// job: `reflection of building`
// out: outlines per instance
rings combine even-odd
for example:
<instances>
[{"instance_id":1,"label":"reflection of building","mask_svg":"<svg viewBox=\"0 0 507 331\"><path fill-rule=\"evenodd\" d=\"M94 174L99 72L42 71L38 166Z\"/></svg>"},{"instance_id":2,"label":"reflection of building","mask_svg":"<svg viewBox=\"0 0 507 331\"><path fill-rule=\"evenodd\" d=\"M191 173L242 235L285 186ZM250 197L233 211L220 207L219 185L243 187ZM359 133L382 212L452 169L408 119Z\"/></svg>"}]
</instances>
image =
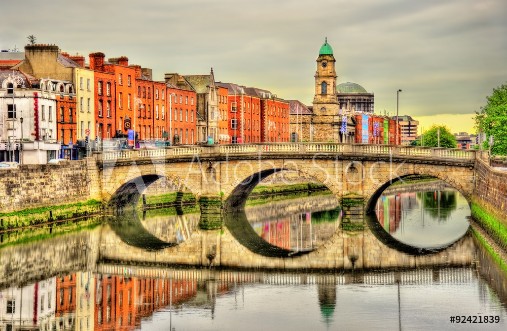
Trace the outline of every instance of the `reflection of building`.
<instances>
[{"instance_id":1,"label":"reflection of building","mask_svg":"<svg viewBox=\"0 0 507 331\"><path fill-rule=\"evenodd\" d=\"M56 330L53 318L55 314L55 277L19 288L10 288L0 292L0 330Z\"/></svg>"},{"instance_id":2,"label":"reflection of building","mask_svg":"<svg viewBox=\"0 0 507 331\"><path fill-rule=\"evenodd\" d=\"M76 274L69 274L71 275L56 278L56 309L55 313L56 321L56 330L75 330L76 297Z\"/></svg>"},{"instance_id":3,"label":"reflection of building","mask_svg":"<svg viewBox=\"0 0 507 331\"><path fill-rule=\"evenodd\" d=\"M94 324L95 283L95 276L90 272L78 272L76 275L76 296L75 331L84 331L93 330Z\"/></svg>"}]
</instances>

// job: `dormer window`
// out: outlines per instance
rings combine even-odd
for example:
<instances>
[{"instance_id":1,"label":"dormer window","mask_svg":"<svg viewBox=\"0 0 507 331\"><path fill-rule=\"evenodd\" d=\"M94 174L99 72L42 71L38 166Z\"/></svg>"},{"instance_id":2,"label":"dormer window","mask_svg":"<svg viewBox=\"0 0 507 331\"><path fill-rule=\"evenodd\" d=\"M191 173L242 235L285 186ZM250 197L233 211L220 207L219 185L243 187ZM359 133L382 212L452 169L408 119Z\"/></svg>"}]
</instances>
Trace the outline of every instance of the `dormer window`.
<instances>
[{"instance_id":1,"label":"dormer window","mask_svg":"<svg viewBox=\"0 0 507 331\"><path fill-rule=\"evenodd\" d=\"M7 94L13 94L14 92L14 87L13 83L8 83L7 86Z\"/></svg>"}]
</instances>

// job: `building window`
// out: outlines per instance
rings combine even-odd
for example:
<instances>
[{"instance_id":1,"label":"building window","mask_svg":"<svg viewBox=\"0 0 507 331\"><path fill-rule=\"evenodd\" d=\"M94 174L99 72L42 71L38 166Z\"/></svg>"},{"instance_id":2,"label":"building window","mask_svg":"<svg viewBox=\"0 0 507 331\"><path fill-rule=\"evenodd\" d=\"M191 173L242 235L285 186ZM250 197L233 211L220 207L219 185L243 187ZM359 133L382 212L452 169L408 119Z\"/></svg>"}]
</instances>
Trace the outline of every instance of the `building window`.
<instances>
[{"instance_id":1,"label":"building window","mask_svg":"<svg viewBox=\"0 0 507 331\"><path fill-rule=\"evenodd\" d=\"M159 119L159 105L155 105L155 118L158 119Z\"/></svg>"},{"instance_id":2,"label":"building window","mask_svg":"<svg viewBox=\"0 0 507 331\"><path fill-rule=\"evenodd\" d=\"M73 109L71 108L69 108L69 122L72 123L73 121Z\"/></svg>"},{"instance_id":3,"label":"building window","mask_svg":"<svg viewBox=\"0 0 507 331\"><path fill-rule=\"evenodd\" d=\"M84 111L83 107L84 109L83 101L84 103L84 98L82 97L80 97L80 112L83 112Z\"/></svg>"},{"instance_id":4,"label":"building window","mask_svg":"<svg viewBox=\"0 0 507 331\"><path fill-rule=\"evenodd\" d=\"M163 121L165 118L165 107L166 106L162 105L162 114L161 115Z\"/></svg>"},{"instance_id":5,"label":"building window","mask_svg":"<svg viewBox=\"0 0 507 331\"><path fill-rule=\"evenodd\" d=\"M141 86L138 86L137 97L140 98L141 96Z\"/></svg>"},{"instance_id":6,"label":"building window","mask_svg":"<svg viewBox=\"0 0 507 331\"><path fill-rule=\"evenodd\" d=\"M327 84L326 82L322 82L321 85L321 94L327 94Z\"/></svg>"},{"instance_id":7,"label":"building window","mask_svg":"<svg viewBox=\"0 0 507 331\"><path fill-rule=\"evenodd\" d=\"M231 105L231 112L237 112L237 103L235 102L234 101Z\"/></svg>"},{"instance_id":8,"label":"building window","mask_svg":"<svg viewBox=\"0 0 507 331\"><path fill-rule=\"evenodd\" d=\"M107 107L106 109L107 113L107 117L111 117L111 101L108 100L107 103Z\"/></svg>"},{"instance_id":9,"label":"building window","mask_svg":"<svg viewBox=\"0 0 507 331\"><path fill-rule=\"evenodd\" d=\"M80 81L79 79L80 85L80 90L83 90L83 77L80 77Z\"/></svg>"},{"instance_id":10,"label":"building window","mask_svg":"<svg viewBox=\"0 0 507 331\"><path fill-rule=\"evenodd\" d=\"M179 113L180 115L180 120L182 123L183 119L183 111L181 108Z\"/></svg>"},{"instance_id":11,"label":"building window","mask_svg":"<svg viewBox=\"0 0 507 331\"><path fill-rule=\"evenodd\" d=\"M7 300L6 311L7 314L14 314L15 312L15 300Z\"/></svg>"},{"instance_id":12,"label":"building window","mask_svg":"<svg viewBox=\"0 0 507 331\"><path fill-rule=\"evenodd\" d=\"M52 116L53 118L52 113L52 106L48 106L48 121L51 122L52 122Z\"/></svg>"},{"instance_id":13,"label":"building window","mask_svg":"<svg viewBox=\"0 0 507 331\"><path fill-rule=\"evenodd\" d=\"M90 105L91 101L89 97L87 100L87 112L90 113Z\"/></svg>"},{"instance_id":14,"label":"building window","mask_svg":"<svg viewBox=\"0 0 507 331\"><path fill-rule=\"evenodd\" d=\"M111 96L111 84L109 81L106 85L106 94L107 96Z\"/></svg>"},{"instance_id":15,"label":"building window","mask_svg":"<svg viewBox=\"0 0 507 331\"><path fill-rule=\"evenodd\" d=\"M231 119L231 129L237 129L237 119Z\"/></svg>"},{"instance_id":16,"label":"building window","mask_svg":"<svg viewBox=\"0 0 507 331\"><path fill-rule=\"evenodd\" d=\"M60 117L60 122L64 122L64 107L60 107L60 115L59 113Z\"/></svg>"},{"instance_id":17,"label":"building window","mask_svg":"<svg viewBox=\"0 0 507 331\"><path fill-rule=\"evenodd\" d=\"M14 92L14 85L12 83L8 83L7 86L7 94L13 94Z\"/></svg>"},{"instance_id":18,"label":"building window","mask_svg":"<svg viewBox=\"0 0 507 331\"><path fill-rule=\"evenodd\" d=\"M162 89L162 95L161 99L164 100L165 100L165 91L166 90Z\"/></svg>"},{"instance_id":19,"label":"building window","mask_svg":"<svg viewBox=\"0 0 507 331\"><path fill-rule=\"evenodd\" d=\"M118 102L118 106L121 110L122 106L122 92L119 92Z\"/></svg>"},{"instance_id":20,"label":"building window","mask_svg":"<svg viewBox=\"0 0 507 331\"><path fill-rule=\"evenodd\" d=\"M91 91L90 83L90 79L87 79L87 90L90 91Z\"/></svg>"},{"instance_id":21,"label":"building window","mask_svg":"<svg viewBox=\"0 0 507 331\"><path fill-rule=\"evenodd\" d=\"M131 75L128 75L127 79L127 83L130 88L131 85Z\"/></svg>"},{"instance_id":22,"label":"building window","mask_svg":"<svg viewBox=\"0 0 507 331\"><path fill-rule=\"evenodd\" d=\"M120 85L122 85L122 75L120 72L118 79L119 86Z\"/></svg>"},{"instance_id":23,"label":"building window","mask_svg":"<svg viewBox=\"0 0 507 331\"><path fill-rule=\"evenodd\" d=\"M8 110L7 108L8 119L9 118L11 119L16 118L16 105L12 104L8 104L7 106Z\"/></svg>"},{"instance_id":24,"label":"building window","mask_svg":"<svg viewBox=\"0 0 507 331\"><path fill-rule=\"evenodd\" d=\"M98 116L101 117L103 116L103 111L102 100L99 100L98 105Z\"/></svg>"},{"instance_id":25,"label":"building window","mask_svg":"<svg viewBox=\"0 0 507 331\"><path fill-rule=\"evenodd\" d=\"M192 109L190 114L191 118L191 121L193 124L194 120L194 112Z\"/></svg>"},{"instance_id":26,"label":"building window","mask_svg":"<svg viewBox=\"0 0 507 331\"><path fill-rule=\"evenodd\" d=\"M159 90L157 89L155 89L155 99L158 100L159 98Z\"/></svg>"},{"instance_id":27,"label":"building window","mask_svg":"<svg viewBox=\"0 0 507 331\"><path fill-rule=\"evenodd\" d=\"M188 110L186 110L185 116L185 120L187 123L189 118L188 115Z\"/></svg>"},{"instance_id":28,"label":"building window","mask_svg":"<svg viewBox=\"0 0 507 331\"><path fill-rule=\"evenodd\" d=\"M97 89L98 91L97 90L98 95L102 95L103 84L102 81L98 81L97 85Z\"/></svg>"},{"instance_id":29,"label":"building window","mask_svg":"<svg viewBox=\"0 0 507 331\"><path fill-rule=\"evenodd\" d=\"M128 110L129 110L133 109L131 107L131 95L129 92L127 102Z\"/></svg>"},{"instance_id":30,"label":"building window","mask_svg":"<svg viewBox=\"0 0 507 331\"><path fill-rule=\"evenodd\" d=\"M45 105L41 105L41 120L44 121L45 121Z\"/></svg>"}]
</instances>

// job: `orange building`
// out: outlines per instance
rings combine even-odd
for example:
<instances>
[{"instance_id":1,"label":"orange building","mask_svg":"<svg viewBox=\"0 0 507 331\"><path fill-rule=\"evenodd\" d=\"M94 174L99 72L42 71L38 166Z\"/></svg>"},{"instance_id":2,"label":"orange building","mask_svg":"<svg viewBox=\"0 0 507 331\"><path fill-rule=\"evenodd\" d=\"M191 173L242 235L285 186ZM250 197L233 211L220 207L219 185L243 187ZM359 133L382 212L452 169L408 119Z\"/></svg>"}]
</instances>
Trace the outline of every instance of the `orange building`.
<instances>
[{"instance_id":1,"label":"orange building","mask_svg":"<svg viewBox=\"0 0 507 331\"><path fill-rule=\"evenodd\" d=\"M63 317L69 314L74 314L76 309L76 273L67 276L61 277L56 277L56 303L55 314L57 318Z\"/></svg>"},{"instance_id":2,"label":"orange building","mask_svg":"<svg viewBox=\"0 0 507 331\"><path fill-rule=\"evenodd\" d=\"M218 143L223 144L230 143L230 138L228 130L229 125L228 120L229 116L228 115L229 112L228 107L228 89L223 86L217 86L218 102L218 110L219 114L218 127Z\"/></svg>"},{"instance_id":3,"label":"orange building","mask_svg":"<svg viewBox=\"0 0 507 331\"><path fill-rule=\"evenodd\" d=\"M62 145L77 144L77 137L76 130L77 126L76 121L76 101L74 88L72 84L60 82L57 85L58 94L56 94L57 120L57 139Z\"/></svg>"},{"instance_id":4,"label":"orange building","mask_svg":"<svg viewBox=\"0 0 507 331\"><path fill-rule=\"evenodd\" d=\"M170 83L167 83L166 104L168 111L166 124L168 127L172 144L195 144L197 141L197 95L195 91L174 86Z\"/></svg>"},{"instance_id":5,"label":"orange building","mask_svg":"<svg viewBox=\"0 0 507 331\"><path fill-rule=\"evenodd\" d=\"M102 140L112 138L116 132L116 123L115 119L116 113L116 99L115 76L113 72L106 72L104 59L105 57L104 53L97 52L89 54L89 68L94 71L95 110L95 116L97 137Z\"/></svg>"},{"instance_id":6,"label":"orange building","mask_svg":"<svg viewBox=\"0 0 507 331\"><path fill-rule=\"evenodd\" d=\"M268 91L258 91L262 96L261 109L262 115L262 135L261 142L288 142L290 137L289 130L290 132L290 109L289 102L281 99L277 98Z\"/></svg>"}]
</instances>

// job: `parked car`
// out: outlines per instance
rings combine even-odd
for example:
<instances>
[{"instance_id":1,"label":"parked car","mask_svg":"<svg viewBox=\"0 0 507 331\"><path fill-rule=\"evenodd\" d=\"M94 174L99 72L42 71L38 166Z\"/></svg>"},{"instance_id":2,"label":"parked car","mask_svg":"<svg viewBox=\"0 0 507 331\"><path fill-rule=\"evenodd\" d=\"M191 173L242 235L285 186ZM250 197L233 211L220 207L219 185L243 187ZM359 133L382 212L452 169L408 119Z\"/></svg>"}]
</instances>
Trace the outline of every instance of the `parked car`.
<instances>
[{"instance_id":1,"label":"parked car","mask_svg":"<svg viewBox=\"0 0 507 331\"><path fill-rule=\"evenodd\" d=\"M19 167L19 164L16 162L0 162L0 169L15 169Z\"/></svg>"}]
</instances>

